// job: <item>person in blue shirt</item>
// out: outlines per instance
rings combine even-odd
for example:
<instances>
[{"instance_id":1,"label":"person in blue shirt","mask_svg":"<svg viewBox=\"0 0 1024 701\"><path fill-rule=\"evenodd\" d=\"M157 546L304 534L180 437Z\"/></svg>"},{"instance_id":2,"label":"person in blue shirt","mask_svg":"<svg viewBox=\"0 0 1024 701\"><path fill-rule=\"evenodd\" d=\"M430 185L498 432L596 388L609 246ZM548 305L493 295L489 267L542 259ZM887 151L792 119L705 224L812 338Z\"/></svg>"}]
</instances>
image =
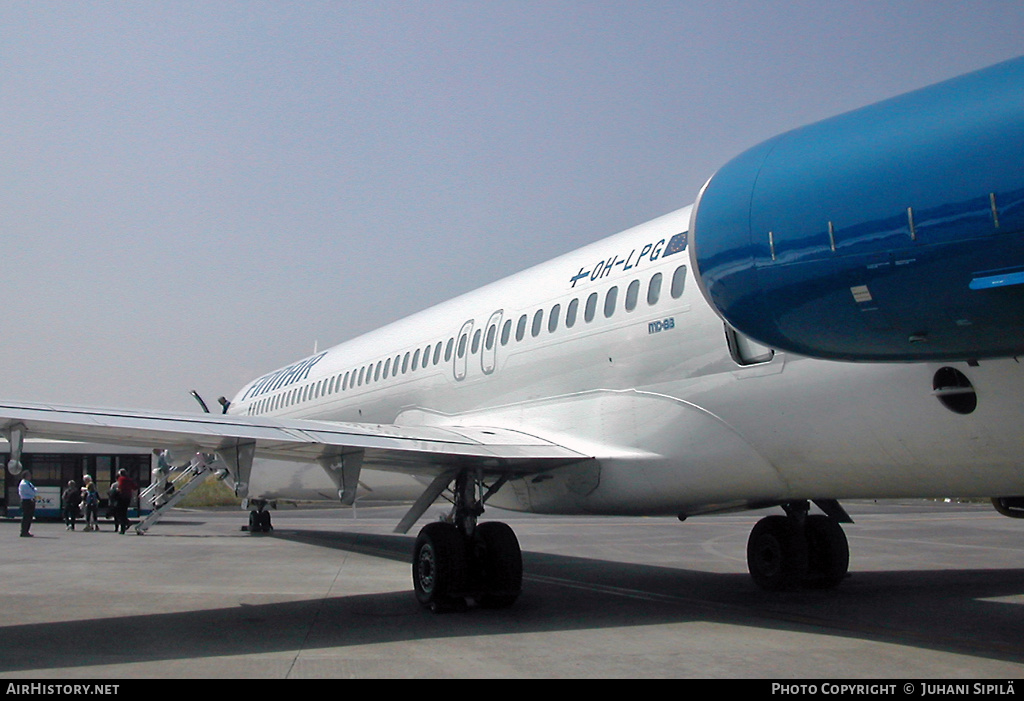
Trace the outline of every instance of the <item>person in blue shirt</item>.
<instances>
[{"instance_id":1,"label":"person in blue shirt","mask_svg":"<svg viewBox=\"0 0 1024 701\"><path fill-rule=\"evenodd\" d=\"M85 531L98 531L98 515L99 495L95 483L90 475L84 475L84 485L81 491L81 499L85 509Z\"/></svg>"},{"instance_id":2,"label":"person in blue shirt","mask_svg":"<svg viewBox=\"0 0 1024 701\"><path fill-rule=\"evenodd\" d=\"M18 490L21 501L22 514L21 529L21 537L31 537L30 528L34 514L35 508L35 498L38 490L31 481L32 473L26 470L22 474L22 479L19 485Z\"/></svg>"}]
</instances>

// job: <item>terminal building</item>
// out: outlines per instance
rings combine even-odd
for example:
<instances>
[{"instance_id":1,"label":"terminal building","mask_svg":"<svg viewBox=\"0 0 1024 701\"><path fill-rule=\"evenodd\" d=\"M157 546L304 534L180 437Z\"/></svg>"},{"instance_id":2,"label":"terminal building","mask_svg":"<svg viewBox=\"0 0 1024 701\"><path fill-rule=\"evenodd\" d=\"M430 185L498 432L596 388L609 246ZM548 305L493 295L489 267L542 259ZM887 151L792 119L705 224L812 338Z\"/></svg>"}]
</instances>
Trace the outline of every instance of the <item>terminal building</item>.
<instances>
[{"instance_id":1,"label":"terminal building","mask_svg":"<svg viewBox=\"0 0 1024 701\"><path fill-rule=\"evenodd\" d=\"M85 474L92 476L100 495L100 518L106 514L107 494L120 469L125 469L131 478L139 487L140 492L150 484L158 460L151 450L121 446L26 438L21 458L22 469L31 471L33 484L38 488L35 517L40 518L61 517L61 494L71 479L81 488ZM10 447L7 441L0 439L0 456L4 477L3 497L0 512L7 517L21 517L21 504L17 489L22 475L12 475L6 467L10 457ZM130 515L138 517L138 491L132 501Z\"/></svg>"}]
</instances>

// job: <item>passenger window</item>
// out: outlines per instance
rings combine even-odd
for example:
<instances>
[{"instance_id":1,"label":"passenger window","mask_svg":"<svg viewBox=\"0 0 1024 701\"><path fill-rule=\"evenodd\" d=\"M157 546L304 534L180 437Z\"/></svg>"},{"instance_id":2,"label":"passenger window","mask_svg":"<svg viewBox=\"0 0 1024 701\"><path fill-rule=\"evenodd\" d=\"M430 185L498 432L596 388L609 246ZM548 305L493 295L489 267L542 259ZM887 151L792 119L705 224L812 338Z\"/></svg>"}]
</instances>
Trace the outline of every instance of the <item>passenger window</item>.
<instances>
[{"instance_id":1,"label":"passenger window","mask_svg":"<svg viewBox=\"0 0 1024 701\"><path fill-rule=\"evenodd\" d=\"M445 348L445 361L447 362L451 360L452 356L454 342L454 338L449 338Z\"/></svg>"},{"instance_id":2,"label":"passenger window","mask_svg":"<svg viewBox=\"0 0 1024 701\"><path fill-rule=\"evenodd\" d=\"M496 338L497 326L493 324L488 330L487 336L485 340L485 348L490 351L494 346Z\"/></svg>"},{"instance_id":3,"label":"passenger window","mask_svg":"<svg viewBox=\"0 0 1024 701\"><path fill-rule=\"evenodd\" d=\"M653 305L657 303L660 297L660 292L663 275L660 273L656 273L650 280L647 296L647 302L649 305Z\"/></svg>"},{"instance_id":4,"label":"passenger window","mask_svg":"<svg viewBox=\"0 0 1024 701\"><path fill-rule=\"evenodd\" d=\"M578 299L573 299L569 304L567 308L565 323L567 328L571 328L575 325L579 302Z\"/></svg>"},{"instance_id":5,"label":"passenger window","mask_svg":"<svg viewBox=\"0 0 1024 701\"><path fill-rule=\"evenodd\" d=\"M527 322L527 317L524 313L520 318L517 324L516 335L516 341L522 341L525 335L525 331Z\"/></svg>"},{"instance_id":6,"label":"passenger window","mask_svg":"<svg viewBox=\"0 0 1024 701\"><path fill-rule=\"evenodd\" d=\"M468 339L468 335L462 335L459 340L458 353L457 353L459 360L465 356Z\"/></svg>"},{"instance_id":7,"label":"passenger window","mask_svg":"<svg viewBox=\"0 0 1024 701\"><path fill-rule=\"evenodd\" d=\"M383 379L387 379L390 375L391 358L390 357L385 360L383 371Z\"/></svg>"},{"instance_id":8,"label":"passenger window","mask_svg":"<svg viewBox=\"0 0 1024 701\"><path fill-rule=\"evenodd\" d=\"M604 316L609 319L614 313L617 300L617 294L618 290L617 286L613 286L607 292L604 305Z\"/></svg>"},{"instance_id":9,"label":"passenger window","mask_svg":"<svg viewBox=\"0 0 1024 701\"><path fill-rule=\"evenodd\" d=\"M627 289L625 304L625 308L627 312L632 311L636 308L638 300L640 285L640 280L635 280L630 283Z\"/></svg>"},{"instance_id":10,"label":"passenger window","mask_svg":"<svg viewBox=\"0 0 1024 701\"><path fill-rule=\"evenodd\" d=\"M677 268L673 276L671 286L671 295L673 299L677 299L682 296L684 291L687 266L683 265Z\"/></svg>"},{"instance_id":11,"label":"passenger window","mask_svg":"<svg viewBox=\"0 0 1024 701\"><path fill-rule=\"evenodd\" d=\"M359 371L358 379L357 384L358 386L362 386L364 377L365 369L366 368L360 368Z\"/></svg>"},{"instance_id":12,"label":"passenger window","mask_svg":"<svg viewBox=\"0 0 1024 701\"><path fill-rule=\"evenodd\" d=\"M474 335L472 343L472 353L475 354L480 350L481 329L477 329Z\"/></svg>"},{"instance_id":13,"label":"passenger window","mask_svg":"<svg viewBox=\"0 0 1024 701\"><path fill-rule=\"evenodd\" d=\"M501 337L501 345L503 346L507 345L510 339L512 321L509 319L504 322Z\"/></svg>"},{"instance_id":14,"label":"passenger window","mask_svg":"<svg viewBox=\"0 0 1024 701\"><path fill-rule=\"evenodd\" d=\"M548 323L548 330L550 334L556 331L558 326L560 315L560 305L556 303L551 310Z\"/></svg>"},{"instance_id":15,"label":"passenger window","mask_svg":"<svg viewBox=\"0 0 1024 701\"><path fill-rule=\"evenodd\" d=\"M585 307L585 311L584 318L587 323L592 322L595 316L598 297L598 293L594 292L588 298Z\"/></svg>"},{"instance_id":16,"label":"passenger window","mask_svg":"<svg viewBox=\"0 0 1024 701\"><path fill-rule=\"evenodd\" d=\"M412 357L411 364L411 370L415 372L418 368L420 354L420 350L417 348Z\"/></svg>"},{"instance_id":17,"label":"passenger window","mask_svg":"<svg viewBox=\"0 0 1024 701\"><path fill-rule=\"evenodd\" d=\"M433 364L436 365L440 362L440 356L442 348L442 344L443 343L439 342L435 345L433 361Z\"/></svg>"},{"instance_id":18,"label":"passenger window","mask_svg":"<svg viewBox=\"0 0 1024 701\"><path fill-rule=\"evenodd\" d=\"M429 343L424 350L422 360L422 367L426 368L429 365L431 348L432 347Z\"/></svg>"},{"instance_id":19,"label":"passenger window","mask_svg":"<svg viewBox=\"0 0 1024 701\"><path fill-rule=\"evenodd\" d=\"M538 336L541 330L543 319L543 311L544 310L540 309L535 312L532 325L531 331L531 335L534 337Z\"/></svg>"},{"instance_id":20,"label":"passenger window","mask_svg":"<svg viewBox=\"0 0 1024 701\"><path fill-rule=\"evenodd\" d=\"M374 381L379 381L382 367L382 361L377 361L374 372Z\"/></svg>"}]
</instances>

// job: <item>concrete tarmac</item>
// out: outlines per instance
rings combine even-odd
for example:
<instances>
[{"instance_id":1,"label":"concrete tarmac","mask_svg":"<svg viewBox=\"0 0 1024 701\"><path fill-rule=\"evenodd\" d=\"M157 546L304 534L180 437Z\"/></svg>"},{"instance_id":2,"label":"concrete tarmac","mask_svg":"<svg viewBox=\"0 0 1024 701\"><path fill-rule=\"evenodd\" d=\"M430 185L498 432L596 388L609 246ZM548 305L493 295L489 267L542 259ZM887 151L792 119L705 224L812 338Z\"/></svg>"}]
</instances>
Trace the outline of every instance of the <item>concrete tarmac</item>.
<instances>
[{"instance_id":1,"label":"concrete tarmac","mask_svg":"<svg viewBox=\"0 0 1024 701\"><path fill-rule=\"evenodd\" d=\"M175 510L145 536L115 534L109 521L100 532L66 531L62 522L35 523L32 538L18 538L19 523L0 520L0 678L28 680L76 679L104 683L145 678L604 678L955 679L1013 679L1024 675L1024 522L1000 516L987 506L903 501L844 503L857 523L845 527L851 546L851 575L837 591L761 592L746 574L745 543L751 527L765 512L695 518L682 523L672 518L548 517L489 511L487 517L512 524L524 550L525 590L513 609L434 614L419 607L411 591L410 563L414 537L392 534L404 507L275 512L273 535L243 533L244 512Z\"/></svg>"}]
</instances>

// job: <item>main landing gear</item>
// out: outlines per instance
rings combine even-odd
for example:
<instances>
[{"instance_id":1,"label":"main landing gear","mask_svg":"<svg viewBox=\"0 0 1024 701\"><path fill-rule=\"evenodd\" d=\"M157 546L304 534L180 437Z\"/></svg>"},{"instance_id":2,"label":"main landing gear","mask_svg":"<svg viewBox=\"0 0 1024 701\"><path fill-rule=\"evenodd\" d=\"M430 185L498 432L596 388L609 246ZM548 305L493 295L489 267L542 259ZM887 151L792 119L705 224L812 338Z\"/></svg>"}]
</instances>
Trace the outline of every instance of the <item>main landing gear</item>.
<instances>
[{"instance_id":1,"label":"main landing gear","mask_svg":"<svg viewBox=\"0 0 1024 701\"><path fill-rule=\"evenodd\" d=\"M416 596L420 603L435 611L465 608L467 599L475 600L481 607L504 608L512 605L520 594L522 582L522 560L520 546L512 529L506 524L498 522L477 523L477 517L483 513L484 497L476 498L477 482L464 473L455 479L453 508L446 520L427 524L418 535L413 553L412 574ZM488 494L497 490L493 487Z\"/></svg>"},{"instance_id":2,"label":"main landing gear","mask_svg":"<svg viewBox=\"0 0 1024 701\"><path fill-rule=\"evenodd\" d=\"M248 505L256 507L249 511L249 519L248 526L242 529L252 534L261 533L269 533L273 531L271 516L270 512L267 508L268 504L264 501L253 501Z\"/></svg>"},{"instance_id":3,"label":"main landing gear","mask_svg":"<svg viewBox=\"0 0 1024 701\"><path fill-rule=\"evenodd\" d=\"M847 539L835 515L808 514L809 505L806 501L782 505L787 515L776 515L765 517L756 524L749 537L747 548L747 560L750 573L756 584L764 590L776 591L803 587L824 589L836 587L848 573L849 551ZM836 503L835 508L845 514Z\"/></svg>"}]
</instances>

